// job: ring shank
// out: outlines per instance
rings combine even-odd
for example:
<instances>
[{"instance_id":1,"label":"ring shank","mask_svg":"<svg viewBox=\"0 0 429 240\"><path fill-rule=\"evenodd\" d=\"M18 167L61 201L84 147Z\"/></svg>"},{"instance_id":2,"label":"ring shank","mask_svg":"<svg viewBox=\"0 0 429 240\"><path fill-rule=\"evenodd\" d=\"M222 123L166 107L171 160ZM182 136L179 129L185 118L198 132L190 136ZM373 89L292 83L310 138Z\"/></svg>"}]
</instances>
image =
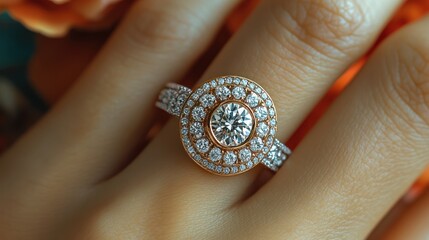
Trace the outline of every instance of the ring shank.
<instances>
[{"instance_id":1,"label":"ring shank","mask_svg":"<svg viewBox=\"0 0 429 240\"><path fill-rule=\"evenodd\" d=\"M184 86L174 83L168 83L164 89L160 92L158 99L155 105L159 108L175 116L180 116L181 111L186 100L190 95L192 92L192 90Z\"/></svg>"},{"instance_id":2,"label":"ring shank","mask_svg":"<svg viewBox=\"0 0 429 240\"><path fill-rule=\"evenodd\" d=\"M192 93L192 90L184 86L174 83L168 83L164 89L160 93L156 103L156 106L170 114L175 116L179 116L186 101ZM265 157L265 158L260 162L271 170L275 172L279 169L291 154L291 150L284 144L279 140L275 139L272 146Z\"/></svg>"}]
</instances>

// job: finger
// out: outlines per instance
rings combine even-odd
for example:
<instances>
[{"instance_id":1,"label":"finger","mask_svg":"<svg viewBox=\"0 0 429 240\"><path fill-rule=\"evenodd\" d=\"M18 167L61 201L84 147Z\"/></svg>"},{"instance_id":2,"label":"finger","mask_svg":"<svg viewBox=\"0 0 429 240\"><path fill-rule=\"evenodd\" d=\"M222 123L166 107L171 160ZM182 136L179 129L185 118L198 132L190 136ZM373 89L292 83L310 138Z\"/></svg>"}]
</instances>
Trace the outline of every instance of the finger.
<instances>
[{"instance_id":1,"label":"finger","mask_svg":"<svg viewBox=\"0 0 429 240\"><path fill-rule=\"evenodd\" d=\"M366 51L400 1L382 0L375 3L371 1L326 1L273 0L263 2L253 15L225 47L204 75L203 80L216 76L227 74L241 75L256 81L270 94L278 110L279 136L282 140L291 134L331 83L352 63ZM177 136L177 122L173 123L158 136L163 140L157 141L159 145L153 144L141 158L141 164L135 165L134 174L139 180L142 174L152 175L160 169L166 170L161 173L170 176L184 173L185 178L199 179L195 184L208 182L213 176L207 173L202 173L194 163L186 155ZM249 173L226 180L219 180L208 186L219 191L226 191L218 194L224 196L231 196L231 201L235 201L248 193L248 187L257 175ZM162 153L166 160L160 161L144 161L151 156L155 156L173 134L177 141L168 147L172 150L167 153ZM152 180L159 181L160 177Z\"/></svg>"},{"instance_id":2,"label":"finger","mask_svg":"<svg viewBox=\"0 0 429 240\"><path fill-rule=\"evenodd\" d=\"M267 231L273 231L281 236L287 234L288 238L323 239L363 239L420 174L428 164L429 120L429 35L421 34L429 25L427 18L399 32L381 46L352 83L296 150L285 167L251 199L241 209L243 213L259 217L251 224L256 228L254 232L262 234ZM263 225L258 219L266 220Z\"/></svg>"},{"instance_id":3,"label":"finger","mask_svg":"<svg viewBox=\"0 0 429 240\"><path fill-rule=\"evenodd\" d=\"M426 239L429 234L429 230L427 226L429 219L429 192L427 192L422 196L415 202L402 212L394 222L395 223L391 224L383 236L378 239L392 240L401 239L415 239L413 240Z\"/></svg>"},{"instance_id":4,"label":"finger","mask_svg":"<svg viewBox=\"0 0 429 240\"><path fill-rule=\"evenodd\" d=\"M77 83L54 109L25 137L9 151L5 158L10 160L5 171L11 174L20 174L52 182L61 177L61 189L68 183L78 184L97 181L111 174L122 164L147 130L150 123L149 113L153 110L153 103L159 89L165 82L177 80L193 63L209 43L226 15L236 2L227 0L213 1L188 0L184 1L164 0L166 1L146 0L137 2L132 8L126 18L109 41Z\"/></svg>"},{"instance_id":5,"label":"finger","mask_svg":"<svg viewBox=\"0 0 429 240\"><path fill-rule=\"evenodd\" d=\"M328 87L353 63L366 52L392 14L403 1L397 0L384 0L375 2L370 0L358 1L343 0L339 1L326 1L272 0L266 2L243 27L234 38L223 50L203 77L204 80L213 77L226 74L232 74L245 76L259 83L272 97L277 108L278 118L279 137L284 139L294 132L303 119L325 93Z\"/></svg>"}]
</instances>

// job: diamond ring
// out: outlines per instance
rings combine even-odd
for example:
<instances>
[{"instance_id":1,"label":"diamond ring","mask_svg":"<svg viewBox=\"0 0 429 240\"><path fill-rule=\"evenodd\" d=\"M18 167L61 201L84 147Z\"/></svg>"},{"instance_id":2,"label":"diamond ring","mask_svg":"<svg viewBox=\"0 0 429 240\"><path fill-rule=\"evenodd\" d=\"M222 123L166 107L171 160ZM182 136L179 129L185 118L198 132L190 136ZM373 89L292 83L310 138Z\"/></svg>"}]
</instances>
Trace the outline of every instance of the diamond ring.
<instances>
[{"instance_id":1,"label":"diamond ring","mask_svg":"<svg viewBox=\"0 0 429 240\"><path fill-rule=\"evenodd\" d=\"M258 84L247 78L235 76L223 76L208 81L195 90L170 82L160 93L156 106L173 115L180 117L180 137L186 152L199 166L212 173L226 176L239 174L249 170L261 163L273 171L277 171L291 153L289 148L275 138L277 127L277 116L273 101L264 89Z\"/></svg>"}]
</instances>

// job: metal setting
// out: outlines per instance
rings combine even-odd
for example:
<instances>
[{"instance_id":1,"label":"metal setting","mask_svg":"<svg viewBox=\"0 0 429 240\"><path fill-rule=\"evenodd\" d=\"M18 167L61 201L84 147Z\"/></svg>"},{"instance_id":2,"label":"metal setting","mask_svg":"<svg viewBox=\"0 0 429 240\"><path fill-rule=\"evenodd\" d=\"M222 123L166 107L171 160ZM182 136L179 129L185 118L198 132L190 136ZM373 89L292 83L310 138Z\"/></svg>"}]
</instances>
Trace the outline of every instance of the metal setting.
<instances>
[{"instance_id":1,"label":"metal setting","mask_svg":"<svg viewBox=\"0 0 429 240\"><path fill-rule=\"evenodd\" d=\"M249 79L236 76L224 76L207 81L193 91L183 86L176 84L168 84L159 96L156 106L173 115L180 117L180 135L185 151L202 168L212 173L225 176L236 175L247 171L261 163L273 171L277 171L291 153L290 149L275 138L277 127L277 117L275 108L272 100L266 91L256 83ZM216 133L212 130L215 124L218 128Z\"/></svg>"}]
</instances>

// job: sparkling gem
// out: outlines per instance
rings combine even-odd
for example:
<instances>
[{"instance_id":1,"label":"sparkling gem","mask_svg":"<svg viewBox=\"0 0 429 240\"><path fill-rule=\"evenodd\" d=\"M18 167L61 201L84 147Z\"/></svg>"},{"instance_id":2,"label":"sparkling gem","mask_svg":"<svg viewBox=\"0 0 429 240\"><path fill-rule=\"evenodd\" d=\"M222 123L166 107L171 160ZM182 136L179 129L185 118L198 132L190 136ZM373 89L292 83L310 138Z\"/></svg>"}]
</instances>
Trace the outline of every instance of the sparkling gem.
<instances>
[{"instance_id":1,"label":"sparkling gem","mask_svg":"<svg viewBox=\"0 0 429 240\"><path fill-rule=\"evenodd\" d=\"M274 159L273 162L273 164L277 166L278 167L280 167L282 164L282 160L280 159Z\"/></svg>"},{"instance_id":2,"label":"sparkling gem","mask_svg":"<svg viewBox=\"0 0 429 240\"><path fill-rule=\"evenodd\" d=\"M222 171L222 166L217 166L216 168L216 172L221 173Z\"/></svg>"},{"instance_id":3,"label":"sparkling gem","mask_svg":"<svg viewBox=\"0 0 429 240\"><path fill-rule=\"evenodd\" d=\"M258 123L258 127L257 127L256 131L258 135L258 136L262 137L266 136L269 130L269 128L267 124L263 122L259 122L261 123Z\"/></svg>"},{"instance_id":4,"label":"sparkling gem","mask_svg":"<svg viewBox=\"0 0 429 240\"><path fill-rule=\"evenodd\" d=\"M270 121L270 125L273 126L277 125L276 124L276 120L275 119L271 119Z\"/></svg>"},{"instance_id":5,"label":"sparkling gem","mask_svg":"<svg viewBox=\"0 0 429 240\"><path fill-rule=\"evenodd\" d=\"M218 161L222 158L222 154L221 149L217 148L214 148L210 151L209 156L210 160L214 161Z\"/></svg>"},{"instance_id":6,"label":"sparkling gem","mask_svg":"<svg viewBox=\"0 0 429 240\"><path fill-rule=\"evenodd\" d=\"M165 89L161 91L160 96L162 103L167 104L172 98L173 97L171 92L172 91L168 90Z\"/></svg>"},{"instance_id":7,"label":"sparkling gem","mask_svg":"<svg viewBox=\"0 0 429 240\"><path fill-rule=\"evenodd\" d=\"M236 77L235 79L234 77L234 84L238 85L240 82L240 78Z\"/></svg>"},{"instance_id":8,"label":"sparkling gem","mask_svg":"<svg viewBox=\"0 0 429 240\"><path fill-rule=\"evenodd\" d=\"M271 128L270 132L271 133L269 134L274 136L276 132L276 129L275 128Z\"/></svg>"},{"instance_id":9,"label":"sparkling gem","mask_svg":"<svg viewBox=\"0 0 429 240\"><path fill-rule=\"evenodd\" d=\"M203 95L200 99L200 102L203 107L210 107L214 105L215 101L215 96L214 96L211 94L207 94Z\"/></svg>"},{"instance_id":10,"label":"sparkling gem","mask_svg":"<svg viewBox=\"0 0 429 240\"><path fill-rule=\"evenodd\" d=\"M232 166L234 167L231 167L231 171L233 174L238 172L238 168L236 166Z\"/></svg>"},{"instance_id":11,"label":"sparkling gem","mask_svg":"<svg viewBox=\"0 0 429 240\"><path fill-rule=\"evenodd\" d=\"M202 95L203 93L203 89L199 88L200 89L197 89L195 93L198 97Z\"/></svg>"},{"instance_id":12,"label":"sparkling gem","mask_svg":"<svg viewBox=\"0 0 429 240\"><path fill-rule=\"evenodd\" d=\"M273 116L274 118L275 112L273 108L270 108L269 110L269 114L272 118Z\"/></svg>"},{"instance_id":13,"label":"sparkling gem","mask_svg":"<svg viewBox=\"0 0 429 240\"><path fill-rule=\"evenodd\" d=\"M261 151L263 147L263 142L261 138L257 137L255 138L253 138L250 143L250 147L253 152Z\"/></svg>"},{"instance_id":14,"label":"sparkling gem","mask_svg":"<svg viewBox=\"0 0 429 240\"><path fill-rule=\"evenodd\" d=\"M192 117L197 121L203 121L203 118L204 120L206 114L203 107L195 107L192 112Z\"/></svg>"},{"instance_id":15,"label":"sparkling gem","mask_svg":"<svg viewBox=\"0 0 429 240\"><path fill-rule=\"evenodd\" d=\"M253 83L249 83L250 90L251 88L253 90L255 88L255 84Z\"/></svg>"},{"instance_id":16,"label":"sparkling gem","mask_svg":"<svg viewBox=\"0 0 429 240\"><path fill-rule=\"evenodd\" d=\"M224 146L231 147L238 146L246 142L250 135L252 131L253 125L253 121L250 111L240 103L228 102L223 104L216 108L212 115L210 119L210 127L214 135L215 140L219 143Z\"/></svg>"},{"instance_id":17,"label":"sparkling gem","mask_svg":"<svg viewBox=\"0 0 429 240\"><path fill-rule=\"evenodd\" d=\"M264 91L262 94L262 97L264 100L267 99L268 96L267 95Z\"/></svg>"},{"instance_id":18,"label":"sparkling gem","mask_svg":"<svg viewBox=\"0 0 429 240\"><path fill-rule=\"evenodd\" d=\"M178 96L177 99L177 104L182 105L184 103L188 96L188 94L182 94Z\"/></svg>"},{"instance_id":19,"label":"sparkling gem","mask_svg":"<svg viewBox=\"0 0 429 240\"><path fill-rule=\"evenodd\" d=\"M198 122L194 122L190 127L190 131L193 136L194 134L194 137L198 139L199 138L201 138L204 134L204 129L202 123Z\"/></svg>"},{"instance_id":20,"label":"sparkling gem","mask_svg":"<svg viewBox=\"0 0 429 240\"><path fill-rule=\"evenodd\" d=\"M206 166L208 165L208 161L207 160L203 160L203 165Z\"/></svg>"},{"instance_id":21,"label":"sparkling gem","mask_svg":"<svg viewBox=\"0 0 429 240\"><path fill-rule=\"evenodd\" d=\"M240 171L244 171L246 168L247 167L243 164L241 164L239 168L240 168Z\"/></svg>"},{"instance_id":22,"label":"sparkling gem","mask_svg":"<svg viewBox=\"0 0 429 240\"><path fill-rule=\"evenodd\" d=\"M195 100L197 100L199 98L199 94L195 93L193 94L192 94L191 98Z\"/></svg>"},{"instance_id":23,"label":"sparkling gem","mask_svg":"<svg viewBox=\"0 0 429 240\"><path fill-rule=\"evenodd\" d=\"M271 136L269 137L268 138L266 142L266 146L271 146L273 143L273 137Z\"/></svg>"},{"instance_id":24,"label":"sparkling gem","mask_svg":"<svg viewBox=\"0 0 429 240\"><path fill-rule=\"evenodd\" d=\"M251 107L256 107L259 103L259 98L256 94L252 93L248 95L246 99L246 101L249 105Z\"/></svg>"},{"instance_id":25,"label":"sparkling gem","mask_svg":"<svg viewBox=\"0 0 429 240\"><path fill-rule=\"evenodd\" d=\"M190 144L190 141L188 137L184 136L182 138L183 143L187 146L191 145Z\"/></svg>"},{"instance_id":26,"label":"sparkling gem","mask_svg":"<svg viewBox=\"0 0 429 240\"><path fill-rule=\"evenodd\" d=\"M185 115L188 115L190 113L190 109L189 108L185 108L183 111L184 116Z\"/></svg>"},{"instance_id":27,"label":"sparkling gem","mask_svg":"<svg viewBox=\"0 0 429 240\"><path fill-rule=\"evenodd\" d=\"M223 85L225 81L225 79L224 78L220 78L218 81L220 85Z\"/></svg>"},{"instance_id":28,"label":"sparkling gem","mask_svg":"<svg viewBox=\"0 0 429 240\"><path fill-rule=\"evenodd\" d=\"M181 134L184 135L186 135L188 133L188 129L186 128L182 128L181 130Z\"/></svg>"},{"instance_id":29,"label":"sparkling gem","mask_svg":"<svg viewBox=\"0 0 429 240\"><path fill-rule=\"evenodd\" d=\"M268 115L268 113L266 107L262 106L255 108L255 116L259 121L263 121L263 120L267 119Z\"/></svg>"},{"instance_id":30,"label":"sparkling gem","mask_svg":"<svg viewBox=\"0 0 429 240\"><path fill-rule=\"evenodd\" d=\"M206 91L208 91L210 88L210 84L209 83L205 83L203 86L203 90Z\"/></svg>"},{"instance_id":31,"label":"sparkling gem","mask_svg":"<svg viewBox=\"0 0 429 240\"><path fill-rule=\"evenodd\" d=\"M223 170L224 175L225 174L229 174L231 170L230 169L229 167L225 167Z\"/></svg>"},{"instance_id":32,"label":"sparkling gem","mask_svg":"<svg viewBox=\"0 0 429 240\"><path fill-rule=\"evenodd\" d=\"M269 148L265 146L265 148L264 146L262 150L263 152L264 153L268 153L269 149Z\"/></svg>"},{"instance_id":33,"label":"sparkling gem","mask_svg":"<svg viewBox=\"0 0 429 240\"><path fill-rule=\"evenodd\" d=\"M199 152L204 153L208 151L210 147L210 144L208 140L204 138L202 138L198 140L197 139L196 146Z\"/></svg>"},{"instance_id":34,"label":"sparkling gem","mask_svg":"<svg viewBox=\"0 0 429 240\"><path fill-rule=\"evenodd\" d=\"M226 79L226 83L229 84L231 84L233 79L231 78L233 77L227 77Z\"/></svg>"},{"instance_id":35,"label":"sparkling gem","mask_svg":"<svg viewBox=\"0 0 429 240\"><path fill-rule=\"evenodd\" d=\"M187 103L185 104L188 105L190 107L194 106L195 102L190 99L189 99Z\"/></svg>"},{"instance_id":36,"label":"sparkling gem","mask_svg":"<svg viewBox=\"0 0 429 240\"><path fill-rule=\"evenodd\" d=\"M224 156L224 163L228 165L231 165L235 163L237 159L237 155L236 157L235 153L231 152L227 152Z\"/></svg>"},{"instance_id":37,"label":"sparkling gem","mask_svg":"<svg viewBox=\"0 0 429 240\"><path fill-rule=\"evenodd\" d=\"M270 107L272 106L272 101L271 100L267 100L266 103L267 106Z\"/></svg>"},{"instance_id":38,"label":"sparkling gem","mask_svg":"<svg viewBox=\"0 0 429 240\"><path fill-rule=\"evenodd\" d=\"M282 152L280 148L279 148L275 145L273 145L270 150L267 156L273 163L274 165L279 166L282 164L282 160L286 158L286 157L283 152Z\"/></svg>"},{"instance_id":39,"label":"sparkling gem","mask_svg":"<svg viewBox=\"0 0 429 240\"><path fill-rule=\"evenodd\" d=\"M252 168L253 167L253 163L254 162L251 161L247 162L247 166L248 168Z\"/></svg>"},{"instance_id":40,"label":"sparkling gem","mask_svg":"<svg viewBox=\"0 0 429 240\"><path fill-rule=\"evenodd\" d=\"M195 151L193 147L191 146L188 147L188 152L192 154L193 153L195 153Z\"/></svg>"},{"instance_id":41,"label":"sparkling gem","mask_svg":"<svg viewBox=\"0 0 429 240\"><path fill-rule=\"evenodd\" d=\"M241 84L244 86L246 86L248 82L246 79L242 79Z\"/></svg>"},{"instance_id":42,"label":"sparkling gem","mask_svg":"<svg viewBox=\"0 0 429 240\"><path fill-rule=\"evenodd\" d=\"M228 98L231 94L230 89L225 86L218 86L215 91L216 95L220 100L224 100Z\"/></svg>"},{"instance_id":43,"label":"sparkling gem","mask_svg":"<svg viewBox=\"0 0 429 240\"><path fill-rule=\"evenodd\" d=\"M241 149L239 153L239 157L241 160L241 161L245 162L250 160L251 156L251 151L249 149L245 148L243 149Z\"/></svg>"},{"instance_id":44,"label":"sparkling gem","mask_svg":"<svg viewBox=\"0 0 429 240\"><path fill-rule=\"evenodd\" d=\"M218 84L217 83L216 80L212 80L211 82L211 86L214 87Z\"/></svg>"},{"instance_id":45,"label":"sparkling gem","mask_svg":"<svg viewBox=\"0 0 429 240\"><path fill-rule=\"evenodd\" d=\"M242 99L246 94L244 88L240 87L236 87L232 90L232 94L235 99Z\"/></svg>"},{"instance_id":46,"label":"sparkling gem","mask_svg":"<svg viewBox=\"0 0 429 240\"><path fill-rule=\"evenodd\" d=\"M200 161L201 161L202 158L201 155L197 154L195 157L195 160Z\"/></svg>"},{"instance_id":47,"label":"sparkling gem","mask_svg":"<svg viewBox=\"0 0 429 240\"><path fill-rule=\"evenodd\" d=\"M214 170L215 166L213 163L208 163L208 167L210 170Z\"/></svg>"},{"instance_id":48,"label":"sparkling gem","mask_svg":"<svg viewBox=\"0 0 429 240\"><path fill-rule=\"evenodd\" d=\"M187 125L188 123L188 119L186 118L182 118L181 121L182 126L183 125Z\"/></svg>"}]
</instances>

